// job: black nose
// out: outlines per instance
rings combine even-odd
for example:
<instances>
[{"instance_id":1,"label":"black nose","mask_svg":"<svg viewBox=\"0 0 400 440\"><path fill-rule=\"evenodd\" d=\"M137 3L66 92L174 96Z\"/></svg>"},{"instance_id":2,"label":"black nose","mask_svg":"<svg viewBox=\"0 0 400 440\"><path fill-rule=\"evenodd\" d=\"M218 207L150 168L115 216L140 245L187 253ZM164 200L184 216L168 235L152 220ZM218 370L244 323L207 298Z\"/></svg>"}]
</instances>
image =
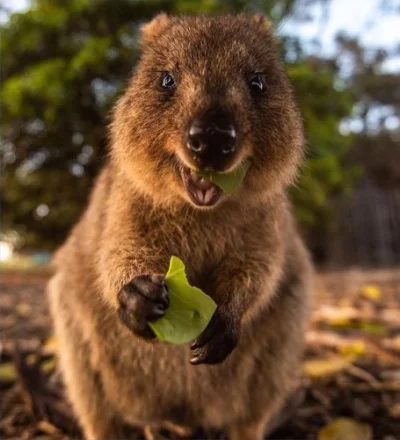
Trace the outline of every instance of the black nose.
<instances>
[{"instance_id":1,"label":"black nose","mask_svg":"<svg viewBox=\"0 0 400 440\"><path fill-rule=\"evenodd\" d=\"M230 158L236 149L237 132L232 117L226 113L216 110L212 110L199 117L194 120L189 128L187 140L187 146L195 160L201 163L202 167L209 165L219 167Z\"/></svg>"}]
</instances>

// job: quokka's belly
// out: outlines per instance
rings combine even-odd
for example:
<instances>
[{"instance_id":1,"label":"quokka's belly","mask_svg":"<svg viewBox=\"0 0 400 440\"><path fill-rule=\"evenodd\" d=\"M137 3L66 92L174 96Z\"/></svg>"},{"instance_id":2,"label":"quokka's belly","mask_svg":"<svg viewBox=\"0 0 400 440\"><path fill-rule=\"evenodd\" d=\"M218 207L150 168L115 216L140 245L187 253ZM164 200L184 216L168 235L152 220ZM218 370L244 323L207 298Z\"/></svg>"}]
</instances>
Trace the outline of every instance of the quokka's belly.
<instances>
[{"instance_id":1,"label":"quokka's belly","mask_svg":"<svg viewBox=\"0 0 400 440\"><path fill-rule=\"evenodd\" d=\"M125 352L118 358L108 357L101 374L105 393L124 420L134 424L155 423L167 420L190 426L198 426L223 427L247 413L251 404L253 379L255 375L264 375L268 370L268 365L260 365L259 353L254 356L248 340L243 339L239 346L222 364L193 366L189 363L190 351L189 346L177 346L162 344L141 344L132 339L132 347L129 353Z\"/></svg>"}]
</instances>

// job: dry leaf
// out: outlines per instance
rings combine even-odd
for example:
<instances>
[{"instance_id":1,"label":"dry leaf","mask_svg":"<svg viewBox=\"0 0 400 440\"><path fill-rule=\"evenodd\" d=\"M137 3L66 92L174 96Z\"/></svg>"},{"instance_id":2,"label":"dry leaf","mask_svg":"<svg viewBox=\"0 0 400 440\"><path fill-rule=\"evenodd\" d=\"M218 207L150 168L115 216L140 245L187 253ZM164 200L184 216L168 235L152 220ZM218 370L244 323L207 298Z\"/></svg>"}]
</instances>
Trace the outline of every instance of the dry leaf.
<instances>
[{"instance_id":1,"label":"dry leaf","mask_svg":"<svg viewBox=\"0 0 400 440\"><path fill-rule=\"evenodd\" d=\"M320 359L315 359L309 360L303 363L303 368L306 375L312 378L320 378L330 376L335 374L343 370L349 366L354 360L356 356L335 356L335 357Z\"/></svg>"},{"instance_id":2,"label":"dry leaf","mask_svg":"<svg viewBox=\"0 0 400 440\"><path fill-rule=\"evenodd\" d=\"M327 425L319 431L318 436L318 440L372 440L372 431L371 427L367 424L362 424L350 418L338 418Z\"/></svg>"},{"instance_id":3,"label":"dry leaf","mask_svg":"<svg viewBox=\"0 0 400 440\"><path fill-rule=\"evenodd\" d=\"M45 341L42 347L42 350L43 354L49 354L51 355L56 353L57 349L57 343L58 345L57 338L53 335L52 335Z\"/></svg>"},{"instance_id":4,"label":"dry leaf","mask_svg":"<svg viewBox=\"0 0 400 440\"><path fill-rule=\"evenodd\" d=\"M18 315L22 317L27 317L30 315L31 311L31 306L30 306L26 303L20 303L16 305L16 310Z\"/></svg>"},{"instance_id":5,"label":"dry leaf","mask_svg":"<svg viewBox=\"0 0 400 440\"><path fill-rule=\"evenodd\" d=\"M348 327L352 325L353 320L360 318L360 311L353 307L342 307L326 306L322 306L318 312L314 314L314 319L324 322L331 326L338 327Z\"/></svg>"},{"instance_id":6,"label":"dry leaf","mask_svg":"<svg viewBox=\"0 0 400 440\"><path fill-rule=\"evenodd\" d=\"M38 361L38 355L36 353L32 353L32 354L27 355L26 359L26 363L29 365L35 365Z\"/></svg>"},{"instance_id":7,"label":"dry leaf","mask_svg":"<svg viewBox=\"0 0 400 440\"><path fill-rule=\"evenodd\" d=\"M354 341L344 344L343 345L339 347L340 352L344 355L360 356L365 355L367 351L367 347L364 341L360 340L354 340Z\"/></svg>"},{"instance_id":8,"label":"dry leaf","mask_svg":"<svg viewBox=\"0 0 400 440\"><path fill-rule=\"evenodd\" d=\"M52 358L42 363L40 367L43 372L49 374L47 373L51 373L55 370L56 366L56 362L55 358Z\"/></svg>"},{"instance_id":9,"label":"dry leaf","mask_svg":"<svg viewBox=\"0 0 400 440\"><path fill-rule=\"evenodd\" d=\"M373 322L361 322L359 325L360 330L369 333L373 335L381 336L385 336L388 331L384 324Z\"/></svg>"},{"instance_id":10,"label":"dry leaf","mask_svg":"<svg viewBox=\"0 0 400 440\"><path fill-rule=\"evenodd\" d=\"M362 296L366 298L371 300L376 301L380 299L382 295L382 291L380 287L376 285L365 285L361 287L361 292Z\"/></svg>"},{"instance_id":11,"label":"dry leaf","mask_svg":"<svg viewBox=\"0 0 400 440\"><path fill-rule=\"evenodd\" d=\"M0 381L3 383L11 383L15 382L17 377L16 372L15 365L11 362L7 362L0 365Z\"/></svg>"}]
</instances>

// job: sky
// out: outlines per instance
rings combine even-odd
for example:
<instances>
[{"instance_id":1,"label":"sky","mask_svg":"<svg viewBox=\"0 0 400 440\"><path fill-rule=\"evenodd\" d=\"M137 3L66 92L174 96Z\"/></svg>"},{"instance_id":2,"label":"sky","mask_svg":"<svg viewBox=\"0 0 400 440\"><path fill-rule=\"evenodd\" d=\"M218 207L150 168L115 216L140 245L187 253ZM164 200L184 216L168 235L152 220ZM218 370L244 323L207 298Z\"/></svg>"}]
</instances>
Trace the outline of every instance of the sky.
<instances>
[{"instance_id":1,"label":"sky","mask_svg":"<svg viewBox=\"0 0 400 440\"><path fill-rule=\"evenodd\" d=\"M320 20L323 16L323 8L318 5L309 8L309 13L315 20L300 23L290 19L285 23L280 32L284 34L300 35L307 44L309 52L321 52L329 55L334 53L335 48L334 37L340 31L352 36L359 36L366 46L374 47L393 48L400 45L400 14L385 14L379 10L379 5L382 0L329 0L329 18L327 22ZM3 5L15 11L25 10L30 0L2 0ZM400 71L400 55L386 62L385 70ZM322 45L317 47L311 41L316 38L320 39ZM400 8L400 0L393 0L393 4L397 2Z\"/></svg>"},{"instance_id":2,"label":"sky","mask_svg":"<svg viewBox=\"0 0 400 440\"><path fill-rule=\"evenodd\" d=\"M310 14L316 19L312 22L300 23L290 20L284 25L282 32L288 34L301 35L304 40L309 41L309 51L322 51L328 55L333 54L335 49L334 36L339 32L343 32L350 36L358 36L366 47L381 47L389 49L400 45L400 14L385 14L379 8L380 0L331 0L329 6L329 20L325 23L322 19L323 9L320 5L310 8ZM387 70L400 70L400 57L395 57L387 62L385 66ZM321 43L321 48L312 45L311 41L316 38L320 39ZM396 0L399 8L400 0Z\"/></svg>"}]
</instances>

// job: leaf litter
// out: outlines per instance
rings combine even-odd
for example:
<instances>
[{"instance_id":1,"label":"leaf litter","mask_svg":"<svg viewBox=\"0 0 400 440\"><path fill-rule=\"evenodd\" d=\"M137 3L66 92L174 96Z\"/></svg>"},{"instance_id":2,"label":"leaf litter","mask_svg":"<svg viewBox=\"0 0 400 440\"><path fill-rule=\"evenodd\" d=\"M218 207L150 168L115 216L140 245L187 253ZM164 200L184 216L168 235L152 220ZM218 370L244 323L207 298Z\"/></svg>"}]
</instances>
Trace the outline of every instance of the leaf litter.
<instances>
[{"instance_id":1,"label":"leaf litter","mask_svg":"<svg viewBox=\"0 0 400 440\"><path fill-rule=\"evenodd\" d=\"M355 274L349 271L316 276L314 309L307 337L307 349L303 367L304 373L302 388L304 399L290 419L271 434L270 439L367 440L376 439L397 440L400 426L400 270L385 271L366 271ZM0 438L22 438L63 439L80 437L79 430L68 403L56 368L55 352L58 343L51 335L49 319L44 300L46 277L29 274L5 274L3 276L0 316L1 353L0 374L1 410ZM212 433L199 429L194 438L224 438L218 433ZM142 430L136 430L132 438L144 438ZM162 431L166 438L177 438L176 434ZM378 325L385 330L371 331L371 324ZM23 311L17 304L25 304ZM12 315L13 319L3 319Z\"/></svg>"}]
</instances>

